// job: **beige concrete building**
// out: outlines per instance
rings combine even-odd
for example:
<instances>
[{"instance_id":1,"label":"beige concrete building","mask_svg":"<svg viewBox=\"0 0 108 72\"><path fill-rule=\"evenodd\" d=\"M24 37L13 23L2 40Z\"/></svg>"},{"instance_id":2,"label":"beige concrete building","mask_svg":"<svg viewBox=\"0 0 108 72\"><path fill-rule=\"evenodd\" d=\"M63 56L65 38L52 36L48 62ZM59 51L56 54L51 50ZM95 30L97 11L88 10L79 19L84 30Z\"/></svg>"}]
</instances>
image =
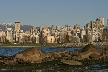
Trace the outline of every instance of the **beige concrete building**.
<instances>
[{"instance_id":1,"label":"beige concrete building","mask_svg":"<svg viewBox=\"0 0 108 72\"><path fill-rule=\"evenodd\" d=\"M99 38L100 40L102 35L100 34L103 32L104 24L104 18L100 18L100 17L95 20L97 21L91 21L91 25L92 33L92 41L99 41Z\"/></svg>"},{"instance_id":2,"label":"beige concrete building","mask_svg":"<svg viewBox=\"0 0 108 72\"><path fill-rule=\"evenodd\" d=\"M0 41L2 44L5 40L5 36L6 36L5 32L1 29L0 30Z\"/></svg>"},{"instance_id":3,"label":"beige concrete building","mask_svg":"<svg viewBox=\"0 0 108 72\"><path fill-rule=\"evenodd\" d=\"M91 29L91 24L89 23L87 23L86 26L87 29Z\"/></svg>"},{"instance_id":4,"label":"beige concrete building","mask_svg":"<svg viewBox=\"0 0 108 72\"><path fill-rule=\"evenodd\" d=\"M77 23L75 26L74 24L74 29L80 29L80 27Z\"/></svg>"},{"instance_id":5,"label":"beige concrete building","mask_svg":"<svg viewBox=\"0 0 108 72\"><path fill-rule=\"evenodd\" d=\"M86 30L84 29L82 29L81 32L81 38L83 39L86 34Z\"/></svg>"},{"instance_id":6,"label":"beige concrete building","mask_svg":"<svg viewBox=\"0 0 108 72\"><path fill-rule=\"evenodd\" d=\"M78 36L79 38L80 34L80 26L78 24L74 25L74 28L72 29L74 36Z\"/></svg>"},{"instance_id":7,"label":"beige concrete building","mask_svg":"<svg viewBox=\"0 0 108 72\"><path fill-rule=\"evenodd\" d=\"M6 34L6 39L10 41L8 42L13 42L13 29L11 28L6 28L5 32Z\"/></svg>"},{"instance_id":8,"label":"beige concrete building","mask_svg":"<svg viewBox=\"0 0 108 72\"><path fill-rule=\"evenodd\" d=\"M42 30L42 33L43 37L48 36L50 36L50 30L46 28Z\"/></svg>"},{"instance_id":9,"label":"beige concrete building","mask_svg":"<svg viewBox=\"0 0 108 72\"><path fill-rule=\"evenodd\" d=\"M100 17L99 16L96 20L96 21L100 21L102 24L103 26L104 24L104 18Z\"/></svg>"},{"instance_id":10,"label":"beige concrete building","mask_svg":"<svg viewBox=\"0 0 108 72\"><path fill-rule=\"evenodd\" d=\"M23 30L20 30L19 33L19 43L23 43L24 41L24 34Z\"/></svg>"},{"instance_id":11,"label":"beige concrete building","mask_svg":"<svg viewBox=\"0 0 108 72\"><path fill-rule=\"evenodd\" d=\"M53 36L47 36L47 43L54 43L55 41L55 37Z\"/></svg>"},{"instance_id":12,"label":"beige concrete building","mask_svg":"<svg viewBox=\"0 0 108 72\"><path fill-rule=\"evenodd\" d=\"M14 25L14 36L15 42L19 42L20 36L20 22L18 21L16 21Z\"/></svg>"},{"instance_id":13,"label":"beige concrete building","mask_svg":"<svg viewBox=\"0 0 108 72\"><path fill-rule=\"evenodd\" d=\"M20 23L21 22L17 21L15 23L15 31L21 30L20 29Z\"/></svg>"},{"instance_id":14,"label":"beige concrete building","mask_svg":"<svg viewBox=\"0 0 108 72\"><path fill-rule=\"evenodd\" d=\"M37 34L35 35L36 39L36 43L39 43L39 35Z\"/></svg>"}]
</instances>

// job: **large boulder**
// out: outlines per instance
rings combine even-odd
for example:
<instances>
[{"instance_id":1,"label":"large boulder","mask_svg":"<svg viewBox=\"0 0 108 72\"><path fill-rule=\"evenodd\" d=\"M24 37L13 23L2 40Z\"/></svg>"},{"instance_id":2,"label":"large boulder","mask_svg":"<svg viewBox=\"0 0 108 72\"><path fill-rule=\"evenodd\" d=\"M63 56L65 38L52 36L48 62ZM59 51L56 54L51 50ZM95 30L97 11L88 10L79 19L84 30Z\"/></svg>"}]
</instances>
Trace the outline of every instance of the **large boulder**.
<instances>
[{"instance_id":1,"label":"large boulder","mask_svg":"<svg viewBox=\"0 0 108 72\"><path fill-rule=\"evenodd\" d=\"M83 48L82 49L83 52L98 52L98 51L93 44L89 44L87 45Z\"/></svg>"},{"instance_id":2,"label":"large boulder","mask_svg":"<svg viewBox=\"0 0 108 72\"><path fill-rule=\"evenodd\" d=\"M17 62L25 62L29 63L42 62L42 59L45 58L46 54L40 50L38 50L35 48L30 48L28 49L27 49L21 52L16 54L14 58Z\"/></svg>"},{"instance_id":3,"label":"large boulder","mask_svg":"<svg viewBox=\"0 0 108 72\"><path fill-rule=\"evenodd\" d=\"M89 44L87 45L83 48L82 49L82 53L79 54L76 58L77 60L88 59L89 59L92 54L92 58L93 57L97 56L95 55L99 56L100 54L98 50L97 50L93 44ZM93 56L94 54L95 56Z\"/></svg>"}]
</instances>

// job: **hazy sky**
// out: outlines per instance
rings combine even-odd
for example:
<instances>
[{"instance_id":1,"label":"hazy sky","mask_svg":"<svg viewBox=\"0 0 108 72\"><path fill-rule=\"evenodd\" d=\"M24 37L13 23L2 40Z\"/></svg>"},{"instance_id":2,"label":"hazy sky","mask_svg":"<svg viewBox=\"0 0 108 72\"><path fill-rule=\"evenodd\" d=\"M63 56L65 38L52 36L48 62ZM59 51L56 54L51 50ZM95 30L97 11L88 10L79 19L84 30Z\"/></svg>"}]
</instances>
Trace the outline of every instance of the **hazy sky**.
<instances>
[{"instance_id":1,"label":"hazy sky","mask_svg":"<svg viewBox=\"0 0 108 72\"><path fill-rule=\"evenodd\" d=\"M108 0L0 0L0 23L4 23L2 22L9 23L13 23L17 20L21 22L22 25L26 24L31 25L37 27L42 26L40 25L51 26L52 24L57 25L63 26L67 24L72 26L72 28L75 24L79 24L82 27L87 23L91 21L91 20L95 20L98 17L104 17L105 19L105 24L106 26L106 21L108 18Z\"/></svg>"}]
</instances>

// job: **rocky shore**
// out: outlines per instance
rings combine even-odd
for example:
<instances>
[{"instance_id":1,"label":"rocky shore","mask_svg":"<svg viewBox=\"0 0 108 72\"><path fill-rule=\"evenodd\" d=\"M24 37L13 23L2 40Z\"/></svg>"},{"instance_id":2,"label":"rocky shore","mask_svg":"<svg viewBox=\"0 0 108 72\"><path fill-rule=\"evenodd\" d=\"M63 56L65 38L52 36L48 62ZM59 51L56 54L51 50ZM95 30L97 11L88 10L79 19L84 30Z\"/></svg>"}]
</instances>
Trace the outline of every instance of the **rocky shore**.
<instances>
[{"instance_id":1,"label":"rocky shore","mask_svg":"<svg viewBox=\"0 0 108 72\"><path fill-rule=\"evenodd\" d=\"M13 67L13 70L17 70L17 69L21 70L25 69L26 71L26 69L22 67L27 67L27 71L29 69L41 70L45 70L45 69L49 70L52 69L54 71L59 69L59 71L63 70L64 72L64 68L66 70L74 70L73 66L77 66L81 68L82 69L78 69L78 70L82 70L83 71L87 69L90 69L89 65L98 63L96 64L107 63L108 61L108 49L106 48L104 48L96 49L94 45L93 44L89 44L87 45L83 48L80 50L73 51L67 52L64 50L63 50L59 52L54 52L46 53L40 50L38 50L34 47L27 49L12 56L2 56L1 54L0 59L0 69L2 70L4 68L8 70L8 69L12 69ZM85 68L82 68L80 67L84 67ZM9 68L8 67L9 65Z\"/></svg>"}]
</instances>

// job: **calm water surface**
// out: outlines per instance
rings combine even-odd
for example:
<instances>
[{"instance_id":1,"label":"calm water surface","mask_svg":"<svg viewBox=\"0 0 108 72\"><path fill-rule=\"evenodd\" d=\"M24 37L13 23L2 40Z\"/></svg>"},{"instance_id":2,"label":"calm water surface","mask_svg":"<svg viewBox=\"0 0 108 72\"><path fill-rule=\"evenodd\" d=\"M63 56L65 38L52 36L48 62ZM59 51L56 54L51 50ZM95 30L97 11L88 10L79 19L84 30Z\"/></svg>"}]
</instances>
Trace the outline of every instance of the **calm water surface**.
<instances>
[{"instance_id":1,"label":"calm water surface","mask_svg":"<svg viewBox=\"0 0 108 72\"><path fill-rule=\"evenodd\" d=\"M0 55L9 56L11 56L17 53L29 48L28 46L28 48L24 47L13 47L15 48L10 47L8 48L0 48ZM80 48L62 48L48 47L37 47L38 50L41 50L45 52L46 53L58 51L65 50L68 52L68 51L72 51L82 49Z\"/></svg>"}]
</instances>

